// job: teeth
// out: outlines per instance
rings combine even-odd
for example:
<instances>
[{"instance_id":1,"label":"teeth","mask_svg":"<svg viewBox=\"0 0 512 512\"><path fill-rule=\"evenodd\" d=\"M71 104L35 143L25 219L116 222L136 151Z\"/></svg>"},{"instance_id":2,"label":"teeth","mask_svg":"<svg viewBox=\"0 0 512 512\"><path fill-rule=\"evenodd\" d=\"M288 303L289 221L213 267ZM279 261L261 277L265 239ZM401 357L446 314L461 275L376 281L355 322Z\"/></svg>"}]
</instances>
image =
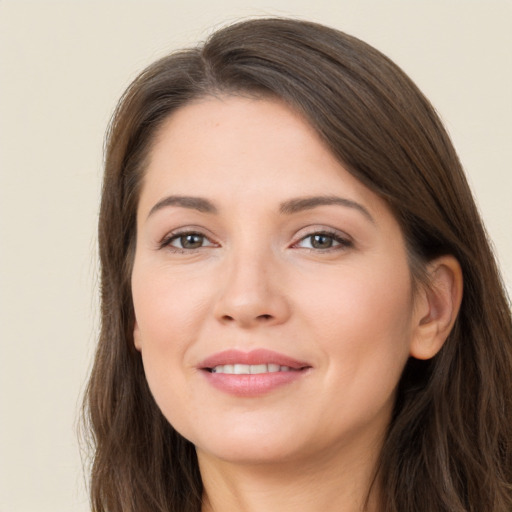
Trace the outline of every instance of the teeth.
<instances>
[{"instance_id":1,"label":"teeth","mask_svg":"<svg viewBox=\"0 0 512 512\"><path fill-rule=\"evenodd\" d=\"M233 374L237 375L252 374L275 373L280 371L283 372L292 371L292 368L286 366L282 366L275 364L262 364L256 365L236 364L232 365L226 364L228 365L220 365L211 369L212 373Z\"/></svg>"},{"instance_id":2,"label":"teeth","mask_svg":"<svg viewBox=\"0 0 512 512\"><path fill-rule=\"evenodd\" d=\"M238 375L243 374L250 374L250 367L249 365L239 364L235 364L234 366L233 373Z\"/></svg>"},{"instance_id":3,"label":"teeth","mask_svg":"<svg viewBox=\"0 0 512 512\"><path fill-rule=\"evenodd\" d=\"M268 366L265 364L262 364L258 365L252 365L249 367L251 375L252 374L256 374L267 373L268 371Z\"/></svg>"}]
</instances>

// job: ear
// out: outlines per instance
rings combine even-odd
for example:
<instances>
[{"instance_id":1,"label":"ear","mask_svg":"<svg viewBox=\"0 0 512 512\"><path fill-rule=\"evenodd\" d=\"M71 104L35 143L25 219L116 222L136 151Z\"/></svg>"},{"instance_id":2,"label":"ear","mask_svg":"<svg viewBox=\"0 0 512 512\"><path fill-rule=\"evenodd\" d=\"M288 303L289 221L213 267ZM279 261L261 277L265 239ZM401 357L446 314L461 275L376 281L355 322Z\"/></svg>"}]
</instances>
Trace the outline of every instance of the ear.
<instances>
[{"instance_id":1,"label":"ear","mask_svg":"<svg viewBox=\"0 0 512 512\"><path fill-rule=\"evenodd\" d=\"M414 320L414 331L410 348L410 355L418 359L429 359L436 355L443 345L452 329L459 311L463 292L463 280L461 267L456 258L450 255L446 255L433 260L427 268L429 282L417 292Z\"/></svg>"},{"instance_id":2,"label":"ear","mask_svg":"<svg viewBox=\"0 0 512 512\"><path fill-rule=\"evenodd\" d=\"M134 345L136 349L140 352L142 348L142 346L140 332L137 321L135 319L134 323L133 334Z\"/></svg>"}]
</instances>

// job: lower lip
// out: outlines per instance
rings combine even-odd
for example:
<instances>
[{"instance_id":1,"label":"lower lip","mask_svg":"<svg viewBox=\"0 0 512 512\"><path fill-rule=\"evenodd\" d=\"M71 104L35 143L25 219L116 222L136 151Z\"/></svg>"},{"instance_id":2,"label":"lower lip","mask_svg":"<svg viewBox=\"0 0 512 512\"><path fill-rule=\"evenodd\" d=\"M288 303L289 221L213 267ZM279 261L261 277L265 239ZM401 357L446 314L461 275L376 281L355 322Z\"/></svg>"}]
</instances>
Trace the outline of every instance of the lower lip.
<instances>
[{"instance_id":1,"label":"lower lip","mask_svg":"<svg viewBox=\"0 0 512 512\"><path fill-rule=\"evenodd\" d=\"M263 395L300 379L309 372L305 369L301 370L282 372L274 372L258 374L233 374L213 373L206 371L203 372L208 382L214 387L219 390L232 395L243 397L254 397Z\"/></svg>"}]
</instances>

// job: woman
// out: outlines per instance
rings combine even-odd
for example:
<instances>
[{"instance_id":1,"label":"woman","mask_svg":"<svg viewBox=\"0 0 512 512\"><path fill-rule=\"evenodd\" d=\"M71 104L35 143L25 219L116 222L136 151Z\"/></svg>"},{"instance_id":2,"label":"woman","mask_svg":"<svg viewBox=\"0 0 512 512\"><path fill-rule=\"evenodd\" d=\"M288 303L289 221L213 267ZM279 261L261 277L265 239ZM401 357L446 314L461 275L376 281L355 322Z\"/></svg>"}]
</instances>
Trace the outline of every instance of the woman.
<instances>
[{"instance_id":1,"label":"woman","mask_svg":"<svg viewBox=\"0 0 512 512\"><path fill-rule=\"evenodd\" d=\"M99 234L102 275L102 330L86 400L95 447L91 491L94 511L170 511L291 510L503 512L512 510L511 398L512 352L510 311L487 238L455 151L433 108L404 73L380 53L359 40L318 24L282 19L246 21L216 32L203 46L170 55L147 68L126 91L109 129Z\"/></svg>"}]
</instances>

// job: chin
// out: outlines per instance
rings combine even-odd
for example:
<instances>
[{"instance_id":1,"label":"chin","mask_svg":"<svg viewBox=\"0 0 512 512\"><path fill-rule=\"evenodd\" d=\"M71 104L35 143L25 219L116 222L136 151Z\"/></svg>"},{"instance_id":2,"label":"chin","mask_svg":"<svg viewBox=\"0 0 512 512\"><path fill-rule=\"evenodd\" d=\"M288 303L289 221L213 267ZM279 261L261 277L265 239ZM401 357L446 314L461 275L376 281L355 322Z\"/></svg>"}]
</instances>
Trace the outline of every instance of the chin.
<instances>
[{"instance_id":1,"label":"chin","mask_svg":"<svg viewBox=\"0 0 512 512\"><path fill-rule=\"evenodd\" d=\"M300 449L297 447L284 446L280 443L268 443L262 446L259 441L239 440L230 439L228 443L225 442L219 445L196 446L199 460L203 456L220 460L228 463L240 465L264 465L282 463L299 458Z\"/></svg>"},{"instance_id":2,"label":"chin","mask_svg":"<svg viewBox=\"0 0 512 512\"><path fill-rule=\"evenodd\" d=\"M259 429L257 425L246 426L235 428L226 428L220 425L216 428L204 429L201 433L197 432L187 436L187 432L181 433L195 445L199 458L203 454L227 462L242 464L261 464L277 462L281 462L298 457L304 450L301 443L302 437L296 432L278 427L271 428L267 425Z\"/></svg>"}]
</instances>

